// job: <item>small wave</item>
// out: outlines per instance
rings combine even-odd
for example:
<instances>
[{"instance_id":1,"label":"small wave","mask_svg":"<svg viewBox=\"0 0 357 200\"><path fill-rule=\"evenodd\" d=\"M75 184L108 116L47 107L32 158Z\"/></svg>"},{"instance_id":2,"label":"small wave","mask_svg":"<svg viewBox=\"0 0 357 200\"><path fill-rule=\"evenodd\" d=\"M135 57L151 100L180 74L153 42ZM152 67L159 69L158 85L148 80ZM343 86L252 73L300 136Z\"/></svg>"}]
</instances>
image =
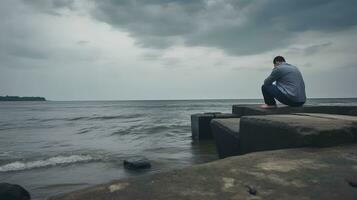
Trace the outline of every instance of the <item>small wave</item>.
<instances>
[{"instance_id":1,"label":"small wave","mask_svg":"<svg viewBox=\"0 0 357 200\"><path fill-rule=\"evenodd\" d=\"M25 162L18 161L7 164L0 166L0 172L4 172L17 171L27 170L37 168L53 166L64 164L69 164L81 162L86 162L94 160L95 159L91 156L87 155L73 155L69 156L58 156L54 157L44 160L33 161Z\"/></svg>"},{"instance_id":2,"label":"small wave","mask_svg":"<svg viewBox=\"0 0 357 200\"><path fill-rule=\"evenodd\" d=\"M120 119L127 119L138 118L144 116L141 114L132 114L128 115L116 115L100 116L84 117L78 117L70 118L69 121L86 120L103 120Z\"/></svg>"},{"instance_id":3,"label":"small wave","mask_svg":"<svg viewBox=\"0 0 357 200\"><path fill-rule=\"evenodd\" d=\"M86 128L79 130L80 131L76 133L78 134L82 134L92 131L89 129Z\"/></svg>"},{"instance_id":4,"label":"small wave","mask_svg":"<svg viewBox=\"0 0 357 200\"><path fill-rule=\"evenodd\" d=\"M69 121L75 121L80 120L91 119L88 117L73 117L75 118L70 118Z\"/></svg>"},{"instance_id":5,"label":"small wave","mask_svg":"<svg viewBox=\"0 0 357 200\"><path fill-rule=\"evenodd\" d=\"M190 125L178 125L174 124L170 125L171 124L167 124L165 125L156 125L144 126L140 125L132 126L127 128L114 131L111 135L118 135L137 134L152 134L165 132L182 133L190 132L192 130L191 129Z\"/></svg>"},{"instance_id":6,"label":"small wave","mask_svg":"<svg viewBox=\"0 0 357 200\"><path fill-rule=\"evenodd\" d=\"M63 120L70 121L91 120L102 120L121 119L129 119L142 117L145 115L141 114L129 114L125 115L106 115L102 116L98 115L86 116L82 116L66 118L49 118L45 119L35 118L31 118L24 121L28 121L32 122L35 121L44 122L59 121ZM13 125L11 124L5 124L8 125Z\"/></svg>"},{"instance_id":7,"label":"small wave","mask_svg":"<svg viewBox=\"0 0 357 200\"><path fill-rule=\"evenodd\" d=\"M168 124L166 125L160 125L148 127L145 130L145 132L150 133L155 133L167 131L173 132L171 131L178 132L185 132L190 131L190 126L188 125L184 125Z\"/></svg>"}]
</instances>

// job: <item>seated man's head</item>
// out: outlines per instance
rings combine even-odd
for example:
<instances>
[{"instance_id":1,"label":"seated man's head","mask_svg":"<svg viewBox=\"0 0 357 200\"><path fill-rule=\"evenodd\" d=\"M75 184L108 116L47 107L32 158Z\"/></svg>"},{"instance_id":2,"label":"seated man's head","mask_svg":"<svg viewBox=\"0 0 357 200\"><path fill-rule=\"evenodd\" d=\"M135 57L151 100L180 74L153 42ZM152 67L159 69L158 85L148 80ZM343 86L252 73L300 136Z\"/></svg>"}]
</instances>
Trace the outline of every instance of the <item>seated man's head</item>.
<instances>
[{"instance_id":1,"label":"seated man's head","mask_svg":"<svg viewBox=\"0 0 357 200\"><path fill-rule=\"evenodd\" d=\"M280 56L276 56L273 60L274 67L276 67L280 65L281 64L286 62L284 58L285 57Z\"/></svg>"}]
</instances>

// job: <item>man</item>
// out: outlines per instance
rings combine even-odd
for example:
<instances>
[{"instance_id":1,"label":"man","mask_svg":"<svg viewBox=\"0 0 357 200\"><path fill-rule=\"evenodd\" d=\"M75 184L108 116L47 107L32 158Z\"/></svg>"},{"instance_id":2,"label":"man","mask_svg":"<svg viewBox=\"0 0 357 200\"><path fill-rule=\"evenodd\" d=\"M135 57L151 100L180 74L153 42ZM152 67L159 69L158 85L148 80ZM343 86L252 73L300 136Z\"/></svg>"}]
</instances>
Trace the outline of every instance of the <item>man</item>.
<instances>
[{"instance_id":1,"label":"man","mask_svg":"<svg viewBox=\"0 0 357 200\"><path fill-rule=\"evenodd\" d=\"M277 108L275 99L284 104L290 106L298 107L303 105L306 101L305 86L303 78L301 73L298 68L292 65L288 64L282 56L276 56L273 61L274 67L270 75L266 78L262 87L262 92L264 97L265 105L260 106L263 108Z\"/></svg>"}]
</instances>

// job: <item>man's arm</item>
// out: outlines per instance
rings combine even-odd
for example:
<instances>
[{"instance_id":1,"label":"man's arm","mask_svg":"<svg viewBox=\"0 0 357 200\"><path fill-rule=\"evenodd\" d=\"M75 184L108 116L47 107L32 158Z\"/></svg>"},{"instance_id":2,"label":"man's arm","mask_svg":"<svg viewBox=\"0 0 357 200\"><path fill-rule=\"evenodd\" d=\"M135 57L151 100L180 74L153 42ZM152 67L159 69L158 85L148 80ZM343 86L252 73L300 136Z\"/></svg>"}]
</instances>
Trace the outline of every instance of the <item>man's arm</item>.
<instances>
[{"instance_id":1,"label":"man's arm","mask_svg":"<svg viewBox=\"0 0 357 200\"><path fill-rule=\"evenodd\" d=\"M271 73L264 81L264 85L270 85L275 81L280 78L282 74L280 70L278 68L274 68Z\"/></svg>"}]
</instances>

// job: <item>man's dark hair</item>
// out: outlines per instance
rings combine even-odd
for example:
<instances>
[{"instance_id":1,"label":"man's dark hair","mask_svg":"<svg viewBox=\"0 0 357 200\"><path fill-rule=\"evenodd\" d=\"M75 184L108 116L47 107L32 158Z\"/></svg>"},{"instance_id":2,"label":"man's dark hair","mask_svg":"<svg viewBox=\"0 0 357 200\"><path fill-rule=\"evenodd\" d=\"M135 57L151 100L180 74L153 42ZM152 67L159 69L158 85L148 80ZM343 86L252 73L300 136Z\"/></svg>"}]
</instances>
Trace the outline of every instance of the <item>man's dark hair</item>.
<instances>
[{"instance_id":1,"label":"man's dark hair","mask_svg":"<svg viewBox=\"0 0 357 200\"><path fill-rule=\"evenodd\" d=\"M273 61L273 64L276 64L278 62L286 62L284 58L285 57L280 56L276 56Z\"/></svg>"}]
</instances>

